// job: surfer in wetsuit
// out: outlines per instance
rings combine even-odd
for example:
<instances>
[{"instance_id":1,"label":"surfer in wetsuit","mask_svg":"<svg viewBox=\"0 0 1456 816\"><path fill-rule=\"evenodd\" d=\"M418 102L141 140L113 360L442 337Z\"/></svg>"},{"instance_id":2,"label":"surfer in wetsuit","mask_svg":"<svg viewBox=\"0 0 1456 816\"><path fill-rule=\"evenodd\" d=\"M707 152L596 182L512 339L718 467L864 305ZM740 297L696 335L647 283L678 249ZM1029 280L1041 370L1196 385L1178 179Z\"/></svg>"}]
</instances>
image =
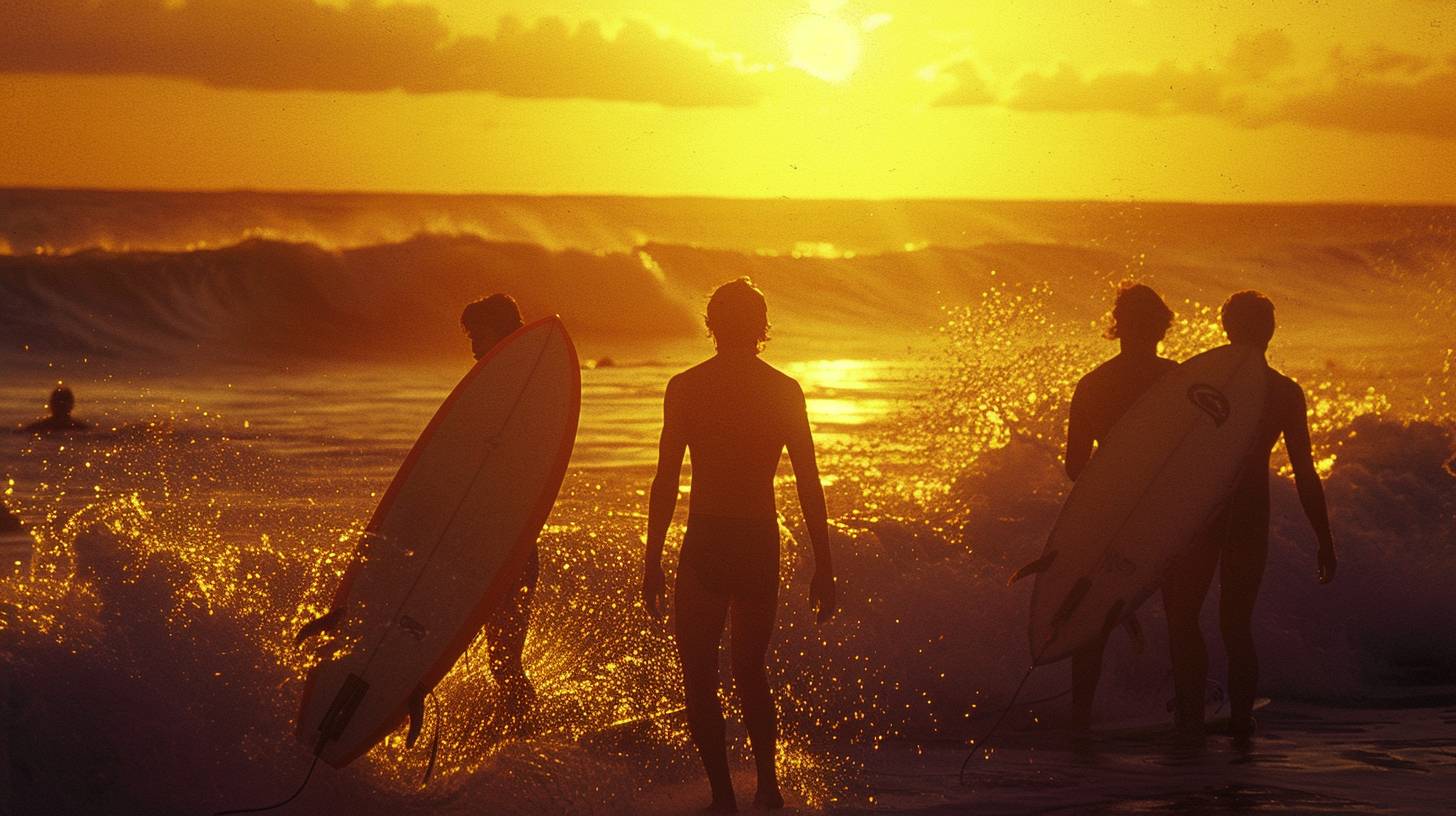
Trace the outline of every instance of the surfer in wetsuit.
<instances>
[{"instance_id":1,"label":"surfer in wetsuit","mask_svg":"<svg viewBox=\"0 0 1456 816\"><path fill-rule=\"evenodd\" d=\"M666 593L661 553L677 500L684 450L691 451L692 477L689 517L680 555L673 603L675 635L683 671L689 730L706 769L712 790L711 812L736 811L725 745L725 727L719 699L718 652L726 620L731 620L731 663L757 768L756 808L777 808L783 805L776 773L776 714L765 671L766 653L774 627L779 577L779 533L773 480L783 450L787 447L816 563L808 597L821 623L835 612L835 588L830 557L826 509L803 393L797 382L757 357L769 329L764 296L746 277L719 286L708 302L706 324L718 350L712 358L671 378L666 389L658 465L651 489L643 588L644 605L653 616L661 618Z\"/></svg>"},{"instance_id":2,"label":"surfer in wetsuit","mask_svg":"<svg viewBox=\"0 0 1456 816\"><path fill-rule=\"evenodd\" d=\"M25 433L40 434L62 433L89 429L89 424L76 419L71 416L75 403L75 396L71 389L65 386L59 386L52 391L49 400L50 416L26 425L21 431Z\"/></svg>"},{"instance_id":3,"label":"surfer in wetsuit","mask_svg":"<svg viewBox=\"0 0 1456 816\"><path fill-rule=\"evenodd\" d=\"M524 670L522 657L529 620L530 605L538 579L540 566L538 549L534 541L524 566L512 589L484 625L491 673L503 693L504 711L517 732L529 731L530 716L536 700L535 690ZM473 355L478 361L500 342L524 325L517 303L509 294L496 293L466 305L461 316L461 325L469 338Z\"/></svg>"},{"instance_id":4,"label":"surfer in wetsuit","mask_svg":"<svg viewBox=\"0 0 1456 816\"><path fill-rule=\"evenodd\" d=\"M1158 294L1147 285L1124 283L1117 293L1107 338L1119 340L1120 352L1083 377L1076 387L1071 403L1065 454L1065 472L1075 482L1090 460L1096 444L1100 444L1120 418L1153 383L1177 366L1176 362L1158 355L1158 346L1172 322L1173 314ZM1072 725L1075 731L1085 731L1090 727L1091 713L1099 680L1106 635L1072 657Z\"/></svg>"},{"instance_id":5,"label":"surfer in wetsuit","mask_svg":"<svg viewBox=\"0 0 1456 816\"><path fill-rule=\"evenodd\" d=\"M1317 577L1322 584L1333 580L1337 564L1321 480L1314 467L1304 391L1292 379L1270 368L1264 407L1254 448L1250 450L1227 504L1206 530L1205 540L1171 568L1163 590L1168 609L1170 644L1178 644L1173 653L1177 719L1180 730L1200 734L1203 726L1203 690L1208 671L1206 649L1199 627L1199 615L1217 566L1220 574L1219 624L1228 659L1231 735L1245 745L1254 729L1253 713L1259 669L1252 629L1252 612L1267 561L1270 516L1269 459L1276 442L1283 436L1301 504L1318 540ZM1274 305L1259 292L1246 291L1233 294L1222 307L1221 319L1230 343L1267 348L1275 329Z\"/></svg>"}]
</instances>

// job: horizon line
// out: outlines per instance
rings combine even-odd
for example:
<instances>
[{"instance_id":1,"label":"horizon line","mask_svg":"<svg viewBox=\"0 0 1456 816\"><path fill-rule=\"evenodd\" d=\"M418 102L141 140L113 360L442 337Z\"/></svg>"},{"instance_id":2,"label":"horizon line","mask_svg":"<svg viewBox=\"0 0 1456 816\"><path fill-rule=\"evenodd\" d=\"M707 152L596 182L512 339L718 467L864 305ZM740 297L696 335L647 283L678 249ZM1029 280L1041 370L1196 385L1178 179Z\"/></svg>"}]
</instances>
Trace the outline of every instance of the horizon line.
<instances>
[{"instance_id":1,"label":"horizon line","mask_svg":"<svg viewBox=\"0 0 1456 816\"><path fill-rule=\"evenodd\" d=\"M1263 200L1142 198L1135 196L1096 198L1054 198L974 196L875 196L871 197L766 195L760 196L687 193L560 192L484 191L479 192L308 188L222 187L213 188L115 187L71 185L0 184L0 193L23 192L51 192L174 195L264 195L287 196L485 198L562 199L631 199L673 201L693 201L754 202L781 201L815 203L958 203L1017 204L1128 204L1165 206L1176 205L1220 207L1261 206L1286 207L1336 207L1369 206L1424 208L1456 207L1456 198L1449 200L1271 199Z\"/></svg>"}]
</instances>

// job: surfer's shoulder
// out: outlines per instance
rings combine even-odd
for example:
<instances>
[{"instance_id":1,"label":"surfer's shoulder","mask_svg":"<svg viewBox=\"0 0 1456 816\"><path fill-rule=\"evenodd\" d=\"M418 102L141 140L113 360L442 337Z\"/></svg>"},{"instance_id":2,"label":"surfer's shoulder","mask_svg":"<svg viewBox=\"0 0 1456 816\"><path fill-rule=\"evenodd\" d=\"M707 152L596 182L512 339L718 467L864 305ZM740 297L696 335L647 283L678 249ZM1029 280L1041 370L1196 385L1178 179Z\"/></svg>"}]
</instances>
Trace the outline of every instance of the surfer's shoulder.
<instances>
[{"instance_id":1,"label":"surfer's shoulder","mask_svg":"<svg viewBox=\"0 0 1456 816\"><path fill-rule=\"evenodd\" d=\"M1270 389L1280 396L1287 395L1297 395L1303 397L1303 389L1294 379L1271 367L1268 370L1268 381Z\"/></svg>"},{"instance_id":2,"label":"surfer's shoulder","mask_svg":"<svg viewBox=\"0 0 1456 816\"><path fill-rule=\"evenodd\" d=\"M1271 367L1268 371L1268 386L1269 402L1278 409L1287 411L1302 418L1306 409L1306 398L1304 390L1295 380Z\"/></svg>"},{"instance_id":3,"label":"surfer's shoulder","mask_svg":"<svg viewBox=\"0 0 1456 816\"><path fill-rule=\"evenodd\" d=\"M675 385L680 388L687 387L707 375L714 362L714 358L708 358L674 375L669 379L668 386L671 390Z\"/></svg>"},{"instance_id":4,"label":"surfer's shoulder","mask_svg":"<svg viewBox=\"0 0 1456 816\"><path fill-rule=\"evenodd\" d=\"M678 373L670 377L665 387L664 398L668 403L681 399L684 392L692 388L692 383L695 378L693 373L697 366Z\"/></svg>"},{"instance_id":5,"label":"surfer's shoulder","mask_svg":"<svg viewBox=\"0 0 1456 816\"><path fill-rule=\"evenodd\" d=\"M1083 392L1094 391L1103 387L1105 382L1115 377L1117 369L1122 365L1120 357L1114 357L1103 362L1081 377L1076 385L1076 391Z\"/></svg>"},{"instance_id":6,"label":"surfer's shoulder","mask_svg":"<svg viewBox=\"0 0 1456 816\"><path fill-rule=\"evenodd\" d=\"M758 362L764 375L772 385L779 389L787 397L803 398L803 393L801 385L795 378L758 357Z\"/></svg>"}]
</instances>

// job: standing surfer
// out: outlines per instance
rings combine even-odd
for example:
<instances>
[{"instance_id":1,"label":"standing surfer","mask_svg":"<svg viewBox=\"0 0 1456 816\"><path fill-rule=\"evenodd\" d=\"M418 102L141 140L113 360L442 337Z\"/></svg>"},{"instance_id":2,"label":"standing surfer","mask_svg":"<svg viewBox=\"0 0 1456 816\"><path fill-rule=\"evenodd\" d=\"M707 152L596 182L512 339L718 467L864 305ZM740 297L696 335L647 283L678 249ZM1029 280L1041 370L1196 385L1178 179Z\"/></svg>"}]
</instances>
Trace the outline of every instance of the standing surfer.
<instances>
[{"instance_id":1,"label":"standing surfer","mask_svg":"<svg viewBox=\"0 0 1456 816\"><path fill-rule=\"evenodd\" d=\"M1172 322L1173 313L1157 293L1147 285L1124 283L1117 293L1107 338L1119 340L1120 352L1083 377L1076 387L1071 403L1066 443L1065 472L1075 482L1090 460L1096 444L1100 445L1120 418L1155 381L1177 366L1176 362L1158 355L1158 346ZM1078 731L1086 731L1090 726L1092 708L1099 680L1106 635L1073 656L1072 727Z\"/></svg>"},{"instance_id":2,"label":"standing surfer","mask_svg":"<svg viewBox=\"0 0 1456 816\"><path fill-rule=\"evenodd\" d=\"M1292 379L1270 368L1266 395L1257 440L1246 458L1226 506L1207 529L1206 538L1170 571L1164 591L1169 607L1170 645L1173 649L1177 720L1182 729L1201 733L1203 722L1203 689L1208 671L1206 649L1199 628L1199 614L1217 566L1220 573L1219 625L1228 658L1230 714L1230 732L1238 743L1247 744L1254 727L1252 713L1260 670L1252 632L1252 612L1267 560L1270 512L1269 461L1274 445L1283 436L1301 504L1318 540L1317 575L1321 584L1333 580L1337 564L1321 480L1314 467L1304 391ZM1266 296L1252 290L1234 294L1222 305L1221 320L1230 343L1266 350L1275 330L1274 306Z\"/></svg>"},{"instance_id":3,"label":"standing surfer","mask_svg":"<svg viewBox=\"0 0 1456 816\"><path fill-rule=\"evenodd\" d=\"M538 579L540 564L537 543L532 541L523 568L506 595L484 625L491 673L502 692L505 712L514 731L518 733L530 731L530 719L536 700L535 690L525 672L522 657L529 621L530 605ZM461 324L470 340L473 355L478 361L502 341L524 325L517 303L509 294L497 293L468 304L461 314Z\"/></svg>"},{"instance_id":4,"label":"standing surfer","mask_svg":"<svg viewBox=\"0 0 1456 816\"><path fill-rule=\"evenodd\" d=\"M816 562L808 599L822 623L835 612L835 590L829 549L827 515L802 388L796 381L758 358L769 327L764 296L746 277L719 286L709 301L705 322L718 350L713 357L671 378L666 389L658 465L651 489L643 586L644 605L653 616L662 617L666 589L661 560L665 540L675 507L684 452L690 449L693 468L689 518L681 550L673 603L675 634L683 672L689 730L706 769L712 792L712 812L737 810L725 748L725 727L719 699L718 652L726 620L731 617L731 663L757 768L756 808L777 808L783 805L776 772L776 713L765 670L765 657L774 626L779 578L779 533L773 480L782 452L787 448Z\"/></svg>"}]
</instances>

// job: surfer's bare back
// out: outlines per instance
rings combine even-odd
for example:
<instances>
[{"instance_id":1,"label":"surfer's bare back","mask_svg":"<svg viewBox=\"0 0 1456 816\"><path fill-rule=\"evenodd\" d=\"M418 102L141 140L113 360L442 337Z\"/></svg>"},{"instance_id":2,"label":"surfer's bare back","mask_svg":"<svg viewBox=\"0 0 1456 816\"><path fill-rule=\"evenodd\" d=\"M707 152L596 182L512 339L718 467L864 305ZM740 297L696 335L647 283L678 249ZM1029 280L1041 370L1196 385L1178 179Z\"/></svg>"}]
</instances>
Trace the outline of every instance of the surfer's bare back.
<instances>
[{"instance_id":1,"label":"surfer's bare back","mask_svg":"<svg viewBox=\"0 0 1456 816\"><path fill-rule=\"evenodd\" d=\"M1322 484L1313 460L1305 396L1301 387L1287 376L1269 367L1266 397L1257 437L1224 509L1207 528L1206 537L1168 576L1166 590L1188 601L1168 609L1170 632L1184 633L1171 639L1182 646L1183 653L1173 655L1180 724L1201 731L1203 714L1202 693L1207 673L1207 655L1197 620L1216 568L1220 574L1219 612L1221 636L1228 656L1230 731L1236 742L1247 744L1255 726L1252 713L1256 698L1259 668L1253 633L1252 614L1268 557L1270 510L1270 454L1282 435L1302 506L1317 538L1316 574L1321 584L1333 581L1337 563ZM1230 343L1266 350L1275 328L1274 304L1255 290L1233 294L1222 307L1221 320Z\"/></svg>"},{"instance_id":2,"label":"surfer's bare back","mask_svg":"<svg viewBox=\"0 0 1456 816\"><path fill-rule=\"evenodd\" d=\"M773 480L783 450L788 450L816 562L809 597L821 623L835 612L835 590L828 541L827 512L802 390L797 382L757 357L768 330L765 297L746 277L718 287L707 306L707 326L718 348L715 356L673 377L667 387L658 465L651 491L643 588L644 603L652 616L662 617L666 586L661 562L665 538L675 507L684 452L690 449L693 469L689 519L682 546L674 596L674 629L683 670L689 728L713 788L710 810L728 813L737 809L726 756L724 721L718 695L718 649L727 617L732 619L731 649L734 680L741 699L758 775L757 807L778 808L784 804L777 781L775 709L764 666L775 619L779 578L779 532Z\"/></svg>"}]
</instances>

